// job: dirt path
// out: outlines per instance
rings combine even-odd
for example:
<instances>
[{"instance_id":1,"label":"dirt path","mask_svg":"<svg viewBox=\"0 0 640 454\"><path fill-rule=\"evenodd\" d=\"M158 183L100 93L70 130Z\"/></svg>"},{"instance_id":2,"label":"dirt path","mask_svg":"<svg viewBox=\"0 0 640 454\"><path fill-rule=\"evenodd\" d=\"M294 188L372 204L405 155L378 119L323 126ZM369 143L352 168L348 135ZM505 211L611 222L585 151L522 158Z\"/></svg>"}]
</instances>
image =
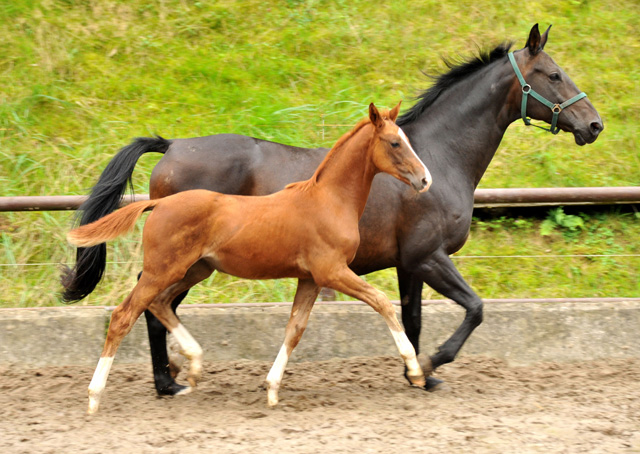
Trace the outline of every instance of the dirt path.
<instances>
[{"instance_id":1,"label":"dirt path","mask_svg":"<svg viewBox=\"0 0 640 454\"><path fill-rule=\"evenodd\" d=\"M155 398L149 366L115 365L98 415L86 417L86 389L94 370L84 367L53 367L30 370L0 368L0 451L15 453L261 453L437 453L460 452L487 453L609 453L640 452L640 359L560 364L549 363L531 367L510 367L496 359L463 358L439 371L438 376L447 382L449 388L431 394L405 385L401 361L393 356L290 364L284 380L280 405L274 409L266 407L266 392L260 388L270 366L269 362L243 361L205 364L204 378L197 392L176 398Z\"/></svg>"}]
</instances>

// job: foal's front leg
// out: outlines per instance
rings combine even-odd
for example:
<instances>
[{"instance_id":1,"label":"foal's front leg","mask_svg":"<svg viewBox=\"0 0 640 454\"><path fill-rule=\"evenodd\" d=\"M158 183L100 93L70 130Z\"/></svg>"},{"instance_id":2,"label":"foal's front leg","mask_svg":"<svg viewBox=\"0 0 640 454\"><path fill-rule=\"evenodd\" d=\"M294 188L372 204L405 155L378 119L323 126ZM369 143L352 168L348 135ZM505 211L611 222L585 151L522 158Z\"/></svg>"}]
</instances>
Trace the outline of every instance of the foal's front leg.
<instances>
[{"instance_id":1,"label":"foal's front leg","mask_svg":"<svg viewBox=\"0 0 640 454\"><path fill-rule=\"evenodd\" d=\"M266 379L268 398L268 406L275 406L278 402L278 390L289 358L293 350L298 343L307 325L310 313L320 289L312 279L303 280L299 279L298 285L291 312L290 318L286 327L284 342L270 371Z\"/></svg>"},{"instance_id":2,"label":"foal's front leg","mask_svg":"<svg viewBox=\"0 0 640 454\"><path fill-rule=\"evenodd\" d=\"M322 281L323 286L329 287L365 302L383 316L391 332L399 352L407 367L407 377L414 386L425 387L425 375L417 359L415 350L398 320L394 308L384 293L376 289L357 276L352 270L346 267L330 272Z\"/></svg>"}]
</instances>

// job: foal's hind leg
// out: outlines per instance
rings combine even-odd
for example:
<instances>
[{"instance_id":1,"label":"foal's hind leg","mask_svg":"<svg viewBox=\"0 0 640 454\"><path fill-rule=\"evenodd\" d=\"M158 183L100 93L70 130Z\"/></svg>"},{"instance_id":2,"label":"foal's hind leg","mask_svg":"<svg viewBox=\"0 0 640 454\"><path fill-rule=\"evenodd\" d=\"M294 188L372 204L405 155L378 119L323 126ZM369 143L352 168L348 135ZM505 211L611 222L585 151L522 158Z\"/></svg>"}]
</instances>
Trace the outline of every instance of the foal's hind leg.
<instances>
[{"instance_id":1,"label":"foal's hind leg","mask_svg":"<svg viewBox=\"0 0 640 454\"><path fill-rule=\"evenodd\" d=\"M149 341L152 363L155 387L158 395L178 395L187 392L188 387L176 383L174 379L181 367L180 360L184 360L183 356L179 354L169 356L168 351L168 344L172 344L175 340L173 336L168 337L166 328L148 309L144 313L147 324L147 330ZM188 290L175 297L171 304L172 309L175 315L178 306L187 296ZM137 276L139 280L142 273Z\"/></svg>"},{"instance_id":2,"label":"foal's hind leg","mask_svg":"<svg viewBox=\"0 0 640 454\"><path fill-rule=\"evenodd\" d=\"M392 334L398 350L406 365L408 378L413 385L423 387L425 383L425 376L422 369L417 360L415 350L404 331L397 318L394 308L384 293L376 289L361 279L351 270L346 266L338 270L333 270L321 279L321 285L331 288L363 301L371 306L377 312L383 316Z\"/></svg>"},{"instance_id":3,"label":"foal's hind leg","mask_svg":"<svg viewBox=\"0 0 640 454\"><path fill-rule=\"evenodd\" d=\"M115 308L112 314L110 323L103 350L97 367L95 371L88 390L89 394L89 402L88 413L93 414L98 410L100 399L105 388L107 379L117 350L122 340L130 331L137 319L146 308L154 297L159 293L160 289L147 284L143 278L120 305Z\"/></svg>"},{"instance_id":4,"label":"foal's hind leg","mask_svg":"<svg viewBox=\"0 0 640 454\"><path fill-rule=\"evenodd\" d=\"M278 402L278 390L289 358L293 350L298 343L307 325L310 313L320 289L312 279L305 280L299 279L298 285L291 312L290 318L286 327L284 342L268 375L266 381L268 393L268 406L275 406Z\"/></svg>"},{"instance_id":5,"label":"foal's hind leg","mask_svg":"<svg viewBox=\"0 0 640 454\"><path fill-rule=\"evenodd\" d=\"M186 394L196 387L197 383L201 376L202 370L202 360L203 352L201 347L184 326L173 312L170 306L163 304L156 304L155 302L148 308L168 329L175 338L179 346L179 352L190 361L188 376L188 380L191 387L180 392L179 394Z\"/></svg>"},{"instance_id":6,"label":"foal's hind leg","mask_svg":"<svg viewBox=\"0 0 640 454\"><path fill-rule=\"evenodd\" d=\"M149 311L167 328L178 345L179 353L188 359L190 363L188 378L191 388L186 388L174 394L186 394L196 387L197 382L201 376L202 366L202 349L180 321L174 311L172 303L178 295L186 294L189 289L212 274L214 268L205 260L200 260L191 266L182 279L169 287L154 300L149 307Z\"/></svg>"}]
</instances>

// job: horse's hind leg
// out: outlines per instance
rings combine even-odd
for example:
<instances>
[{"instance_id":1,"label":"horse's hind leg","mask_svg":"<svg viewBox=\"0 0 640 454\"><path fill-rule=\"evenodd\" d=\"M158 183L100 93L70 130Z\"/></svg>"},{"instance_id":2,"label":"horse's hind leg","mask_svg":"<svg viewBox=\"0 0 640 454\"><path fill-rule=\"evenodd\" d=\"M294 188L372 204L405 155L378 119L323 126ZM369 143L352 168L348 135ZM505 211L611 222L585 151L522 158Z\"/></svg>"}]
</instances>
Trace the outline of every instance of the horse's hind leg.
<instances>
[{"instance_id":1,"label":"horse's hind leg","mask_svg":"<svg viewBox=\"0 0 640 454\"><path fill-rule=\"evenodd\" d=\"M290 318L286 326L284 342L268 375L266 381L268 393L268 406L275 406L278 402L278 392L288 360L293 350L299 342L307 324L311 310L321 288L311 279L304 280L300 278L298 285L291 312Z\"/></svg>"},{"instance_id":2,"label":"horse's hind leg","mask_svg":"<svg viewBox=\"0 0 640 454\"><path fill-rule=\"evenodd\" d=\"M184 394L189 392L194 388L201 375L202 367L202 349L198 343L181 323L174 311L172 304L178 296L183 294L196 284L211 275L214 269L206 260L200 260L190 267L184 277L161 293L149 306L149 311L168 329L178 345L179 352L190 361L188 380L192 388L184 388L176 394Z\"/></svg>"},{"instance_id":3,"label":"horse's hind leg","mask_svg":"<svg viewBox=\"0 0 640 454\"><path fill-rule=\"evenodd\" d=\"M181 355L168 354L167 343L172 344L175 339L172 335L167 339L167 329L149 310L145 310L145 315L151 353L155 387L158 395L176 395L185 393L188 388L175 382L174 378L181 367L178 357L183 358ZM178 306L184 299L187 295L189 291L185 291L177 296L171 303L172 310L175 314Z\"/></svg>"},{"instance_id":4,"label":"horse's hind leg","mask_svg":"<svg viewBox=\"0 0 640 454\"><path fill-rule=\"evenodd\" d=\"M190 361L188 376L188 380L191 387L180 392L179 394L184 394L189 392L196 387L197 383L201 376L202 368L202 360L203 352L201 347L184 326L173 312L169 306L162 304L157 304L154 302L149 309L168 329L175 339L179 346L179 352Z\"/></svg>"},{"instance_id":5,"label":"horse's hind leg","mask_svg":"<svg viewBox=\"0 0 640 454\"><path fill-rule=\"evenodd\" d=\"M425 386L425 377L422 369L417 360L415 350L404 331L397 318L394 308L384 293L376 289L358 277L355 273L346 266L338 270L333 270L322 278L320 284L361 300L368 304L377 312L383 316L392 334L399 352L407 367L407 376L412 384L421 387ZM317 281L321 279L316 276Z\"/></svg>"},{"instance_id":6,"label":"horse's hind leg","mask_svg":"<svg viewBox=\"0 0 640 454\"><path fill-rule=\"evenodd\" d=\"M430 357L420 354L420 349L419 342L422 323L422 292L423 284L422 280L399 267L397 269L398 283L401 300L402 322L405 331L409 340L413 345L420 364L423 370L428 375L433 369ZM427 376L426 380L425 390L432 390L443 381L432 376ZM410 381L408 375L408 371L405 366L405 378Z\"/></svg>"}]
</instances>

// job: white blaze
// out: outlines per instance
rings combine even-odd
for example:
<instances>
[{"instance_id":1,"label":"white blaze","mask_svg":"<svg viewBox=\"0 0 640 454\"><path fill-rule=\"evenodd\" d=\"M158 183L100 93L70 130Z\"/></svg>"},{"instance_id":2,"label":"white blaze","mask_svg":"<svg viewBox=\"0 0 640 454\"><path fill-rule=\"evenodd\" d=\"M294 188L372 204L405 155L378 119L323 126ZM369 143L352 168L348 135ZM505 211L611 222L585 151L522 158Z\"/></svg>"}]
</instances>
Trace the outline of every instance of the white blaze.
<instances>
[{"instance_id":1,"label":"white blaze","mask_svg":"<svg viewBox=\"0 0 640 454\"><path fill-rule=\"evenodd\" d=\"M408 138L402 129L398 126L398 133L401 138L405 143L414 155L422 165L424 169L425 174L427 181L427 185L424 190L428 189L432 183L432 178L430 173L426 166L419 157L411 145Z\"/></svg>"}]
</instances>

